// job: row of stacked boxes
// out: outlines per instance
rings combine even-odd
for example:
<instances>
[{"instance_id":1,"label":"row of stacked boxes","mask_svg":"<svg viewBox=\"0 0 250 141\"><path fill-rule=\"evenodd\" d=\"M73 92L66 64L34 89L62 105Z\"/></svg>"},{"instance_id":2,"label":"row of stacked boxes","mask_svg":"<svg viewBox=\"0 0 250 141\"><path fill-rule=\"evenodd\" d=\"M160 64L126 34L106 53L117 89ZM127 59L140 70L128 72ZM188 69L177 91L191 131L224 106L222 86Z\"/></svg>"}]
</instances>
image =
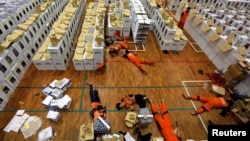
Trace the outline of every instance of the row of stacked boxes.
<instances>
[{"instance_id":1,"label":"row of stacked boxes","mask_svg":"<svg viewBox=\"0 0 250 141\"><path fill-rule=\"evenodd\" d=\"M154 0L144 0L146 1L142 3L145 9L145 11L146 11L149 18L154 20L158 14L160 9L157 5L156 1Z\"/></svg>"},{"instance_id":2,"label":"row of stacked boxes","mask_svg":"<svg viewBox=\"0 0 250 141\"><path fill-rule=\"evenodd\" d=\"M40 44L42 43L44 39L47 35L49 31L51 23L53 23L54 19L48 17L54 17L60 11L57 9L62 9L67 1L62 1L58 0L54 2L47 2L43 3L43 1L37 3L34 8L33 13L29 13L26 19L19 23L13 22L15 27L10 27L14 29L10 34L6 36L1 44L1 49L3 49L0 59L1 66L0 77L1 88L0 91L2 102L0 107L1 111L6 104L10 96L19 83L22 77L32 62L32 58L38 49ZM32 3L36 3L36 1L29 1Z\"/></svg>"},{"instance_id":3,"label":"row of stacked boxes","mask_svg":"<svg viewBox=\"0 0 250 141\"><path fill-rule=\"evenodd\" d=\"M250 2L245 0L189 0L187 1L191 4L196 4L200 3L198 4L209 5L215 5L217 7L223 7L232 6L236 6L244 8L246 8L250 6ZM177 11L178 7L179 7L181 2L186 1L188 0L177 1L175 0L170 0L169 2L168 9Z\"/></svg>"},{"instance_id":4,"label":"row of stacked boxes","mask_svg":"<svg viewBox=\"0 0 250 141\"><path fill-rule=\"evenodd\" d=\"M250 11L248 11L245 9L238 10L235 8L230 9L226 8L220 8L216 9L216 8L212 10L208 7L197 4L196 9L199 13L205 16L205 18L209 19L213 19L213 23L215 26L224 25L225 27L223 35L224 34L231 33L234 31L232 30L237 30L239 29L245 33L246 33L247 36L250 36L250 29L249 27L250 23L250 19L249 15ZM227 24L228 22L228 26Z\"/></svg>"},{"instance_id":5,"label":"row of stacked boxes","mask_svg":"<svg viewBox=\"0 0 250 141\"><path fill-rule=\"evenodd\" d=\"M76 71L77 70L96 70L99 64L103 64L104 62L104 29L105 12L106 10L105 5L105 1L100 1L98 2L90 2L87 7L86 9L86 13L84 19L80 32L81 32L78 38L78 42L77 43L75 52L73 56L73 63Z\"/></svg>"},{"instance_id":6,"label":"row of stacked boxes","mask_svg":"<svg viewBox=\"0 0 250 141\"><path fill-rule=\"evenodd\" d=\"M147 36L150 29L150 19L149 19L147 14L140 0L136 0L134 1L130 1L130 3L131 19L132 19L131 22L132 31L133 39L136 44L138 43L145 44L146 42Z\"/></svg>"},{"instance_id":7,"label":"row of stacked boxes","mask_svg":"<svg viewBox=\"0 0 250 141\"><path fill-rule=\"evenodd\" d=\"M241 31L239 33L238 29L231 25L222 18L220 20L225 24L215 24L215 16L205 16L208 12L210 15L209 11L192 9L188 19L184 27L186 30L208 57L214 64L219 70L225 69L226 70L230 64L234 64L240 61L248 62L246 56L248 53L244 46L250 41L246 34ZM200 4L195 7L198 9L203 9L199 8ZM212 15L217 15L215 11ZM228 26L229 27L234 30L229 30ZM204 14L199 13L200 10Z\"/></svg>"},{"instance_id":8,"label":"row of stacked boxes","mask_svg":"<svg viewBox=\"0 0 250 141\"><path fill-rule=\"evenodd\" d=\"M15 29L16 29L16 25L20 23L23 23L26 18L27 20L28 15L34 13L35 9L36 6L42 4L43 2L43 0L31 0L33 1L26 0L20 1L16 1L12 0L14 1L10 1L2 3L0 9L1 9L0 20L0 42L3 42L7 36L8 35Z\"/></svg>"},{"instance_id":9,"label":"row of stacked boxes","mask_svg":"<svg viewBox=\"0 0 250 141\"><path fill-rule=\"evenodd\" d=\"M58 17L57 21L53 24L52 29L49 33L45 40L35 55L32 60L34 64L38 70L66 70L73 52L74 41L78 32L77 28L80 22L83 13L85 2L86 1L70 0Z\"/></svg>"},{"instance_id":10,"label":"row of stacked boxes","mask_svg":"<svg viewBox=\"0 0 250 141\"><path fill-rule=\"evenodd\" d=\"M186 45L187 41L187 39L185 35L183 33L181 29L177 27L177 23L175 22L174 21L173 17L172 17L165 12L164 11L163 9L160 9L159 13L156 18L156 27L154 31L155 34L157 38L157 40L160 46L161 50L167 50L180 51L184 49Z\"/></svg>"},{"instance_id":11,"label":"row of stacked boxes","mask_svg":"<svg viewBox=\"0 0 250 141\"><path fill-rule=\"evenodd\" d=\"M187 41L187 39L185 35L183 34L182 30L177 27L177 23L174 20L173 16L168 14L164 9L160 8L157 7L156 1L152 0L147 0L145 4L145 8L149 16L154 22L155 26L153 29L156 38L161 50L169 50L180 51L184 49L186 45Z\"/></svg>"},{"instance_id":12,"label":"row of stacked boxes","mask_svg":"<svg viewBox=\"0 0 250 141\"><path fill-rule=\"evenodd\" d=\"M113 36L116 30L120 30L120 36L127 37L131 36L130 35L131 23L131 19L129 7L129 2L128 0L122 1L119 0L114 3L111 3L109 7L109 13L107 19L108 20L107 22L106 35L109 36Z\"/></svg>"}]
</instances>

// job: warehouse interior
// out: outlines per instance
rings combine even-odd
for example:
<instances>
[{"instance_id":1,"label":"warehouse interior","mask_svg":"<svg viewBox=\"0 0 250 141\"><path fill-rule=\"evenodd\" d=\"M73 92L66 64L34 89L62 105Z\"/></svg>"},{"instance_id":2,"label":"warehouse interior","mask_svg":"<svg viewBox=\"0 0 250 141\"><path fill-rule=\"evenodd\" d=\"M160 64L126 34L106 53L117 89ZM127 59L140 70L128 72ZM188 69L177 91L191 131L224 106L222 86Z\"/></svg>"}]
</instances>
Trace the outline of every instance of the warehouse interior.
<instances>
[{"instance_id":1,"label":"warehouse interior","mask_svg":"<svg viewBox=\"0 0 250 141\"><path fill-rule=\"evenodd\" d=\"M139 132L146 137L149 133L151 141L164 141L164 137L155 120L151 107L152 102L159 107L162 101L166 104L171 126L181 141L208 141L208 125L249 125L250 113L250 0L244 0L107 0L9 0L0 2L0 120L0 135L1 141L50 141L86 141L90 140L113 141L138 141L143 139L138 136ZM185 99L182 95L193 96L221 97L232 100L233 104L229 109L215 108L196 115L190 114L204 105L201 101ZM98 91L101 104L105 106L106 118L93 119L91 115L92 109L90 83ZM117 105L122 99L131 94L141 94L147 97L145 108L133 102L132 109L118 109ZM178 26L182 13L187 7L191 8L183 29ZM133 53L142 60L139 65L129 59L126 51ZM110 50L115 48L115 55L111 55ZM97 122L101 124L103 129L97 128Z\"/></svg>"}]
</instances>

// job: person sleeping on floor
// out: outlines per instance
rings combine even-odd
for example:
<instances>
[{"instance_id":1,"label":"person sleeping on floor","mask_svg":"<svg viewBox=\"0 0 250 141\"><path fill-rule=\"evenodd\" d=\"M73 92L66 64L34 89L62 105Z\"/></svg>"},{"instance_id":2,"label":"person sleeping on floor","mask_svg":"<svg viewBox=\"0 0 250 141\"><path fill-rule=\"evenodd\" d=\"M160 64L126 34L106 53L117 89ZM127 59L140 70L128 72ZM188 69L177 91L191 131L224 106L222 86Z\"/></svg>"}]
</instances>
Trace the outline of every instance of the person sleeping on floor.
<instances>
[{"instance_id":1,"label":"person sleeping on floor","mask_svg":"<svg viewBox=\"0 0 250 141\"><path fill-rule=\"evenodd\" d=\"M207 111L210 111L211 109L218 108L223 109L222 113L221 114L222 116L226 116L223 114L227 114L224 112L226 112L231 109L231 108L233 105L233 101L229 99L226 99L222 97L205 96L187 96L184 94L181 95L185 98L185 99L201 101L204 104L201 107L196 110L190 113L193 115L197 115Z\"/></svg>"},{"instance_id":2,"label":"person sleeping on floor","mask_svg":"<svg viewBox=\"0 0 250 141\"><path fill-rule=\"evenodd\" d=\"M93 89L93 84L89 83L86 84L89 85L89 92L90 96L91 104L92 109L89 114L94 121L94 131L101 132L105 132L109 131L110 126L110 122L108 118L107 117L107 113L106 106L102 105L99 96L98 91ZM106 123L103 123L104 122Z\"/></svg>"}]
</instances>

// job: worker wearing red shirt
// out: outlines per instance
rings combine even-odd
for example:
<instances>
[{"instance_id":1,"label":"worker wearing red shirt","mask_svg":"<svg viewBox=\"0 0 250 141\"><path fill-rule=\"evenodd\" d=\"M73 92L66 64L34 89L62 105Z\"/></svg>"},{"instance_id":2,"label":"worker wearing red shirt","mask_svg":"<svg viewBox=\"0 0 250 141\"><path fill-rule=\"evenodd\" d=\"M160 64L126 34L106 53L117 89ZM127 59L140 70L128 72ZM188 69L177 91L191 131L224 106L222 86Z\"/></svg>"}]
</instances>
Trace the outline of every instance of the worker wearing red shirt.
<instances>
[{"instance_id":1,"label":"worker wearing red shirt","mask_svg":"<svg viewBox=\"0 0 250 141\"><path fill-rule=\"evenodd\" d=\"M150 61L144 60L137 57L136 56L134 53L130 52L127 50L126 50L124 55L122 56L129 59L127 60L129 60L135 64L140 70L142 72L146 75L147 75L147 73L144 69L141 64L154 65L154 63Z\"/></svg>"},{"instance_id":2,"label":"worker wearing red shirt","mask_svg":"<svg viewBox=\"0 0 250 141\"><path fill-rule=\"evenodd\" d=\"M188 6L185 12L184 10L181 14L181 17L179 22L178 23L178 27L182 29L183 29L188 16L191 8L189 7Z\"/></svg>"}]
</instances>

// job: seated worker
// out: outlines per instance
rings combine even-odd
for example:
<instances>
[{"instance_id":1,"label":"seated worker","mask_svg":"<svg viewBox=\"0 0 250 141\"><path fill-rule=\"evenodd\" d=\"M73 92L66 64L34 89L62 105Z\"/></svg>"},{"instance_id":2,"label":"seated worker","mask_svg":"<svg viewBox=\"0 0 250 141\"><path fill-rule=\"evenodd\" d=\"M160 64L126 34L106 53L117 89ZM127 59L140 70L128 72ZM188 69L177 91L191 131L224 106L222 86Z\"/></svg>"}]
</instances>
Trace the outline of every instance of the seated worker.
<instances>
[{"instance_id":1,"label":"seated worker","mask_svg":"<svg viewBox=\"0 0 250 141\"><path fill-rule=\"evenodd\" d=\"M115 46L110 48L109 51L109 53L111 56L112 57L118 56L120 50L123 49L128 49L128 45L126 40L125 39L123 43L119 43L115 45Z\"/></svg>"},{"instance_id":2,"label":"seated worker","mask_svg":"<svg viewBox=\"0 0 250 141\"><path fill-rule=\"evenodd\" d=\"M146 106L147 101L148 99L146 95L138 94L130 94L128 95L123 98L116 104L116 108L119 110L124 108L124 109L128 110L132 110L134 109L134 105L136 102L139 106L139 108L145 108Z\"/></svg>"},{"instance_id":3,"label":"seated worker","mask_svg":"<svg viewBox=\"0 0 250 141\"><path fill-rule=\"evenodd\" d=\"M137 66L140 70L142 72L146 75L147 75L147 73L143 68L141 64L154 65L154 63L153 62L144 60L137 57L136 58L136 54L131 52L128 50L126 50L124 55L122 56L126 58Z\"/></svg>"},{"instance_id":4,"label":"seated worker","mask_svg":"<svg viewBox=\"0 0 250 141\"><path fill-rule=\"evenodd\" d=\"M157 106L151 102L153 101L151 100L149 100L151 107L152 113L157 124L160 129L162 135L164 139L164 141L180 141L181 139L179 135L174 132L171 122L169 114L167 108L166 104L164 104L164 99L162 99L161 102L160 107L161 113L162 114L158 113Z\"/></svg>"},{"instance_id":5,"label":"seated worker","mask_svg":"<svg viewBox=\"0 0 250 141\"><path fill-rule=\"evenodd\" d=\"M226 100L222 97L218 97L204 96L187 96L183 94L182 95L185 99L196 100L200 101L204 103L203 106L202 106L195 111L190 113L193 115L195 115L200 114L206 111L209 111L214 108L225 108L227 109L233 106L233 101L231 100Z\"/></svg>"}]
</instances>

